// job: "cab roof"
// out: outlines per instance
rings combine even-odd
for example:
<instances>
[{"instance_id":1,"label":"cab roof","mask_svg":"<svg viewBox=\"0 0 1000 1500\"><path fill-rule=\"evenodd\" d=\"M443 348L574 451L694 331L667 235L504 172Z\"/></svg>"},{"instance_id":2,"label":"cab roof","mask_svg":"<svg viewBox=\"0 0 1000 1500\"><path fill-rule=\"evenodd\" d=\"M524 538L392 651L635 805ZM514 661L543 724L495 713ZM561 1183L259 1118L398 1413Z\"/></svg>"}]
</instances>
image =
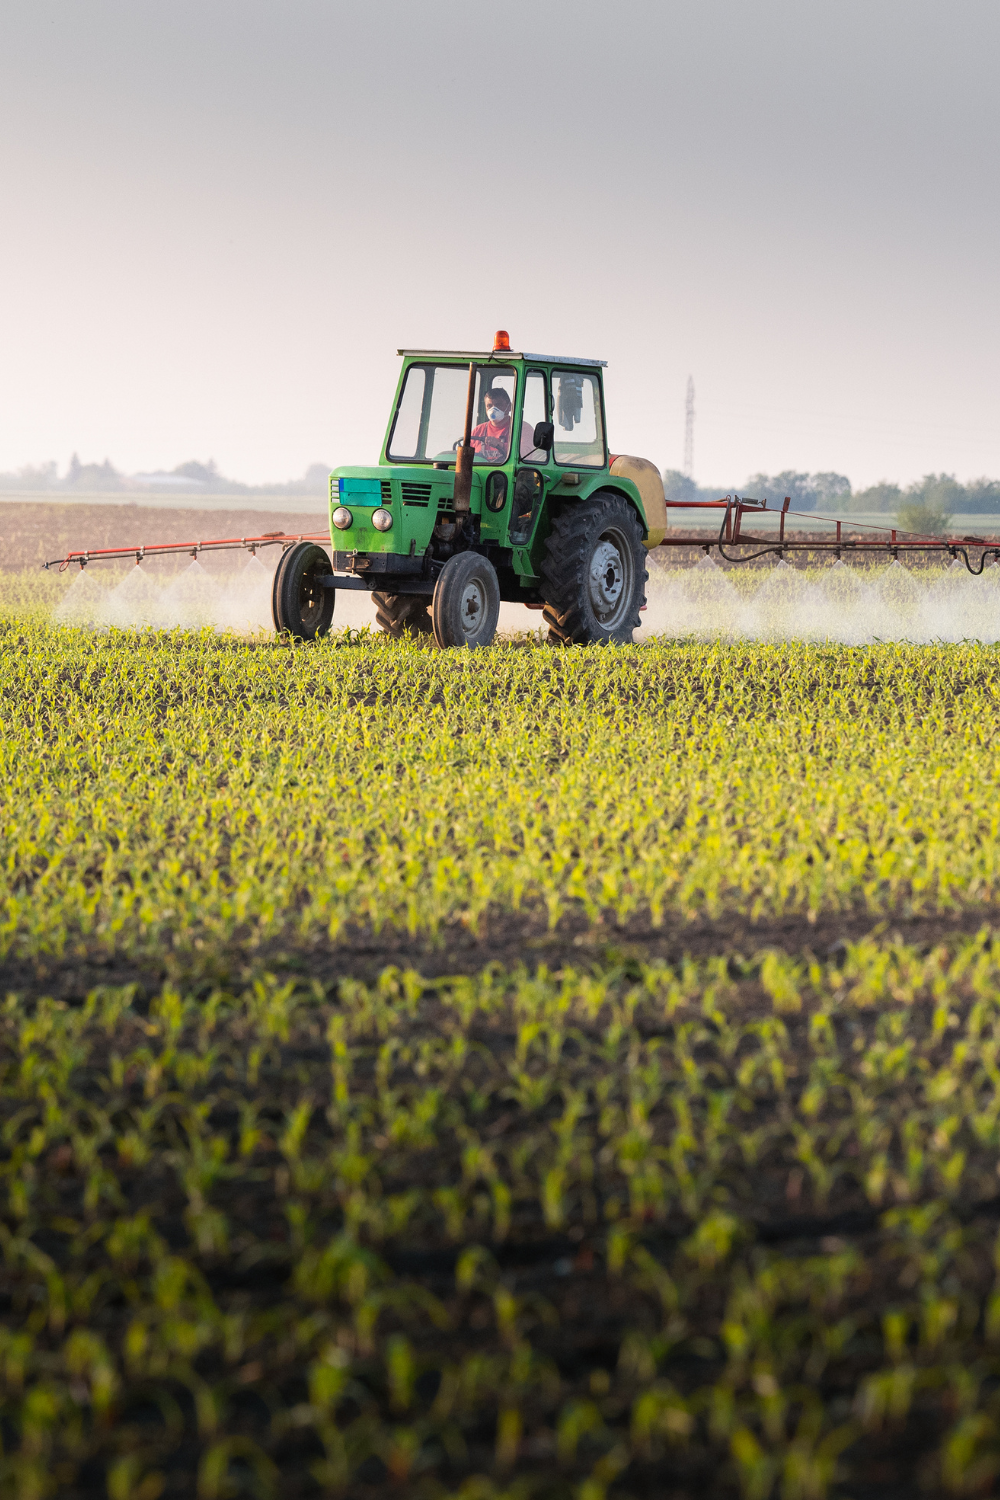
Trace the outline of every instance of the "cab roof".
<instances>
[{"instance_id":1,"label":"cab roof","mask_svg":"<svg viewBox=\"0 0 1000 1500\"><path fill-rule=\"evenodd\" d=\"M452 351L413 349L397 349L397 355L409 357L470 360L485 364L495 363L501 364L513 361L537 362L542 364L555 365L607 367L607 361L593 359L561 356L547 356L535 353L508 351Z\"/></svg>"}]
</instances>

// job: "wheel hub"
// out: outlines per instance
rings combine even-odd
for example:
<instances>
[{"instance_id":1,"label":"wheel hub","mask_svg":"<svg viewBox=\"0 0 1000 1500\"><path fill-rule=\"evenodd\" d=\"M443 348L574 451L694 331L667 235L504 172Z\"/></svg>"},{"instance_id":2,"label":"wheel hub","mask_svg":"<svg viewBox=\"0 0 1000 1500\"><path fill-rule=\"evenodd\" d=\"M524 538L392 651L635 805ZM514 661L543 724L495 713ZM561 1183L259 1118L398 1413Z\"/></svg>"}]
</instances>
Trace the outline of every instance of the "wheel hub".
<instances>
[{"instance_id":1,"label":"wheel hub","mask_svg":"<svg viewBox=\"0 0 1000 1500\"><path fill-rule=\"evenodd\" d=\"M589 590L591 603L597 618L603 622L614 613L622 595L625 571L621 552L612 540L606 537L599 541L592 556L589 572Z\"/></svg>"},{"instance_id":2,"label":"wheel hub","mask_svg":"<svg viewBox=\"0 0 1000 1500\"><path fill-rule=\"evenodd\" d=\"M471 635L475 633L482 619L485 605L485 598L484 593L479 583L473 579L466 586L462 594L461 607L461 619L463 628L467 635Z\"/></svg>"},{"instance_id":3,"label":"wheel hub","mask_svg":"<svg viewBox=\"0 0 1000 1500\"><path fill-rule=\"evenodd\" d=\"M311 569L303 574L300 589L300 605L304 621L312 625L314 617L322 612L324 591L321 582L321 577L316 571Z\"/></svg>"}]
</instances>

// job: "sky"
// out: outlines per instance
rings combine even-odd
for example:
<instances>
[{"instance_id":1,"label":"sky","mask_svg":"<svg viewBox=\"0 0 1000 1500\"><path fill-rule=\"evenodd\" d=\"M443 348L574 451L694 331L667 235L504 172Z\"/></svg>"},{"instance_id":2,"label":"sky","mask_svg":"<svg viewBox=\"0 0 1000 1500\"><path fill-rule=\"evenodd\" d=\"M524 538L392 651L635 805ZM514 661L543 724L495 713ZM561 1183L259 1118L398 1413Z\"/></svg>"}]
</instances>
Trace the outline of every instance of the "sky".
<instances>
[{"instance_id":1,"label":"sky","mask_svg":"<svg viewBox=\"0 0 1000 1500\"><path fill-rule=\"evenodd\" d=\"M376 463L403 347L489 348L496 328L509 329L513 348L605 359L610 447L681 468L686 380L696 382L694 477L730 489L755 472L838 470L858 488L884 477L906 483L929 471L1000 475L1000 316L997 293L1000 7L995 0L752 0L362 0L3 0L0 36L0 470L56 459L111 460L128 472L214 457L224 473L256 484L293 477L312 463Z\"/></svg>"}]
</instances>

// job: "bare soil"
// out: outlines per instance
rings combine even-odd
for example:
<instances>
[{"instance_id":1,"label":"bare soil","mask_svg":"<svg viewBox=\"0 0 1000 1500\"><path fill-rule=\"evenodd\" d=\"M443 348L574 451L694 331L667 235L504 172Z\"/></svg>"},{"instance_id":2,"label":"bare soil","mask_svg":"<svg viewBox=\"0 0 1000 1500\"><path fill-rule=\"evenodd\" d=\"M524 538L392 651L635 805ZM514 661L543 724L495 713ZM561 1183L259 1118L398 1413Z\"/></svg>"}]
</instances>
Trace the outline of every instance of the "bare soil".
<instances>
[{"instance_id":1,"label":"bare soil","mask_svg":"<svg viewBox=\"0 0 1000 1500\"><path fill-rule=\"evenodd\" d=\"M5 500L0 495L0 571L16 571L37 566L82 548L128 547L157 542L184 542L282 531L292 534L326 529L326 508L323 499L303 497L301 509L291 513L283 510L156 507L131 503L88 502L53 499L35 501ZM654 570L694 566L705 556L703 542L685 546L668 545L655 550L649 559ZM787 554L786 561L801 567L816 566L833 560L826 550ZM939 567L949 561L943 553L905 553L908 567ZM885 566L885 553L859 553L850 557L852 567ZM786 532L788 543L816 541L816 532ZM721 559L713 546L711 557L725 570L738 565ZM865 534L844 529L844 540L863 540ZM207 554L202 563L210 568L223 562ZM771 554L754 565L769 566L779 560ZM716 541L717 531L704 533L704 543ZM744 550L756 551L756 543Z\"/></svg>"},{"instance_id":2,"label":"bare soil","mask_svg":"<svg viewBox=\"0 0 1000 1500\"><path fill-rule=\"evenodd\" d=\"M283 511L156 507L132 504L0 501L0 571L14 571L41 566L45 562L63 557L71 550L112 548L259 535L278 530L292 535L324 529L327 523L324 501L302 498L302 511L293 513ZM207 567L217 566L222 561L207 554L203 560Z\"/></svg>"},{"instance_id":3,"label":"bare soil","mask_svg":"<svg viewBox=\"0 0 1000 1500\"><path fill-rule=\"evenodd\" d=\"M705 543L711 543L709 556L723 572L735 569L746 563L761 549L777 546L777 533L771 517L766 527L748 527L751 537L737 545L725 544L729 558L721 556L716 547L719 531L704 532L704 541L687 545L667 544L650 553L651 571L695 566L705 557ZM831 565L837 560L835 551L827 547L788 551L781 559L775 551L753 559L753 568L773 566L782 561L797 568L811 568ZM911 551L902 546L899 555L909 569L937 569L950 565L951 559L946 551ZM848 547L843 556L852 568L865 570L885 567L892 558L888 547L874 551L853 551ZM842 543L862 545L888 541L889 531L849 531L845 523L842 533ZM813 530L789 530L785 534L785 542L795 548L827 538ZM995 536L994 517L985 517L991 523L988 529L975 533L982 540L1000 540ZM969 556L978 567L979 552L975 548ZM957 536L953 539L959 547L965 538ZM835 534L831 525L828 540L833 540ZM753 539L754 530L760 530L760 537ZM684 530L679 524L676 532Z\"/></svg>"},{"instance_id":4,"label":"bare soil","mask_svg":"<svg viewBox=\"0 0 1000 1500\"><path fill-rule=\"evenodd\" d=\"M175 949L157 954L114 952L82 943L71 956L9 956L0 962L0 994L13 992L29 1001L48 996L79 1004L95 986L135 984L140 995L154 996L165 982L244 988L262 972L319 983L329 992L344 978L373 983L388 966L415 970L426 978L480 973L487 965L585 969L612 964L679 963L686 957L700 960L720 956L742 965L770 948L798 958L836 959L849 945L868 938L913 946L922 951L983 930L1000 931L1000 907L977 906L950 913L878 916L862 911L808 917L797 913L755 922L738 913L689 921L670 913L659 928L639 916L622 925L610 917L595 924L576 913L567 915L550 931L544 911L488 913L476 933L456 922L434 937L410 935L393 929L349 931L339 941L277 938L261 944L247 934L226 947L197 952Z\"/></svg>"}]
</instances>

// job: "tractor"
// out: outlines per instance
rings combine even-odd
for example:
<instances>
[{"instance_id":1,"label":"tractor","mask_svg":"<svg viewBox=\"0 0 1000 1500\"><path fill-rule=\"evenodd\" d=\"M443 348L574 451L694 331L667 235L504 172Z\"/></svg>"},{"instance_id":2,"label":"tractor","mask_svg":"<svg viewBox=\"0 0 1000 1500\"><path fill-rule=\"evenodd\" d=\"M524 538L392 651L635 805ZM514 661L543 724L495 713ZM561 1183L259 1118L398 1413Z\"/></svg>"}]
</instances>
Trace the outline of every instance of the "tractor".
<instances>
[{"instance_id":1,"label":"tractor","mask_svg":"<svg viewBox=\"0 0 1000 1500\"><path fill-rule=\"evenodd\" d=\"M489 353L401 349L402 365L378 466L338 468L329 478L330 549L305 539L285 548L274 578L272 606L276 629L307 641L330 631L339 590L370 591L381 629L394 637L432 635L440 647L484 648L495 638L501 602L516 602L542 612L551 644L629 643L645 602L646 551L664 541L667 523L662 481L654 463L608 452L603 383L604 361L513 352L506 331L499 331Z\"/></svg>"},{"instance_id":2,"label":"tractor","mask_svg":"<svg viewBox=\"0 0 1000 1500\"><path fill-rule=\"evenodd\" d=\"M499 331L490 352L400 350L402 365L378 466L339 468L329 478L329 531L291 537L283 532L206 541L78 550L42 565L61 569L133 557L138 566L148 558L280 546L283 552L273 579L272 614L277 631L310 642L330 631L339 590L370 592L381 629L394 637L432 635L440 647L484 648L494 639L502 601L542 612L550 643L558 645L629 643L645 603L646 553L659 546L716 552L726 564L744 564L803 552L808 560L854 553L950 555L978 577L991 557L1000 563L997 538L927 536L830 517L792 513L788 496L778 511L763 498L666 501L658 467L645 459L608 453L602 361L513 352L506 331ZM666 528L670 510L719 512L718 538ZM777 529L747 532L743 522ZM800 531L786 534L787 522L801 523Z\"/></svg>"}]
</instances>

